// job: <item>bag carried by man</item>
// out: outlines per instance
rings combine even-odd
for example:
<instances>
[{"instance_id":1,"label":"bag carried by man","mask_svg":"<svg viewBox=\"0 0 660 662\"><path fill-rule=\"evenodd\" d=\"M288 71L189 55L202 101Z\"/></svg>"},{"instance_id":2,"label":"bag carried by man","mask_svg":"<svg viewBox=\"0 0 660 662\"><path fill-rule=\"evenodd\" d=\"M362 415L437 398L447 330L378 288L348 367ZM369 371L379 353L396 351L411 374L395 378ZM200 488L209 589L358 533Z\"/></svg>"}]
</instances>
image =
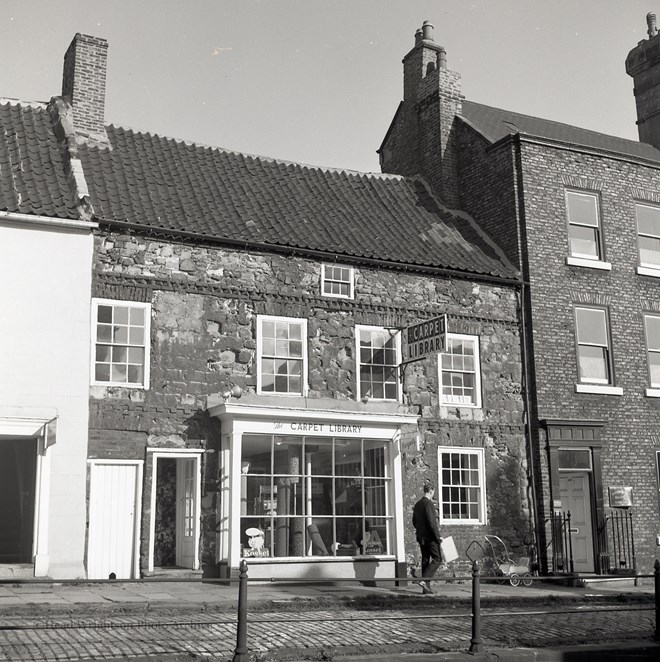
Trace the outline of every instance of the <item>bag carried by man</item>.
<instances>
[{"instance_id":1,"label":"bag carried by man","mask_svg":"<svg viewBox=\"0 0 660 662\"><path fill-rule=\"evenodd\" d=\"M444 537L440 545L443 559L443 561L447 563L452 561L458 558L458 554L457 549L452 537L448 536L449 537Z\"/></svg>"}]
</instances>

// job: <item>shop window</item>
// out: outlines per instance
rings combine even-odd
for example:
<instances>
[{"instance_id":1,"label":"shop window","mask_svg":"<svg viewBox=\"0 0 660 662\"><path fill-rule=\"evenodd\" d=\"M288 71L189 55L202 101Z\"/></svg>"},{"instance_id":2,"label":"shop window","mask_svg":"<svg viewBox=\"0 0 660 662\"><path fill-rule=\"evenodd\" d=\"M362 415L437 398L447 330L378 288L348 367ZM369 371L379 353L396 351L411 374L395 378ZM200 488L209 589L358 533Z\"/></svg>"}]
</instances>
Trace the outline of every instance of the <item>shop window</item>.
<instances>
[{"instance_id":1,"label":"shop window","mask_svg":"<svg viewBox=\"0 0 660 662\"><path fill-rule=\"evenodd\" d=\"M635 207L637 223L638 238L639 260L640 267L660 271L660 207L650 205L637 203Z\"/></svg>"},{"instance_id":2,"label":"shop window","mask_svg":"<svg viewBox=\"0 0 660 662\"><path fill-rule=\"evenodd\" d=\"M241 554L245 557L264 557L279 558L294 557L384 555L391 554L392 518L390 510L391 473L388 441L332 437L295 437L267 435L243 435L241 464Z\"/></svg>"},{"instance_id":3,"label":"shop window","mask_svg":"<svg viewBox=\"0 0 660 662\"><path fill-rule=\"evenodd\" d=\"M599 261L603 261L603 251L602 232L599 213L599 200L597 194L566 190L566 200L568 220L569 248L569 255L574 258Z\"/></svg>"},{"instance_id":4,"label":"shop window","mask_svg":"<svg viewBox=\"0 0 660 662\"><path fill-rule=\"evenodd\" d=\"M92 335L94 346L92 372L94 384L148 388L149 378L150 314L150 304L100 299L93 299L93 324Z\"/></svg>"},{"instance_id":5,"label":"shop window","mask_svg":"<svg viewBox=\"0 0 660 662\"><path fill-rule=\"evenodd\" d=\"M350 267L326 264L322 266L322 292L324 296L340 298L352 299L354 295L354 269Z\"/></svg>"},{"instance_id":6,"label":"shop window","mask_svg":"<svg viewBox=\"0 0 660 662\"><path fill-rule=\"evenodd\" d=\"M359 366L358 399L367 398L377 400L399 400L399 378L398 374L400 361L400 333L395 330L377 327L356 326L357 355Z\"/></svg>"},{"instance_id":7,"label":"shop window","mask_svg":"<svg viewBox=\"0 0 660 662\"><path fill-rule=\"evenodd\" d=\"M485 487L484 454L483 449L443 448L438 450L440 471L440 522L446 522L466 524L485 524Z\"/></svg>"},{"instance_id":8,"label":"shop window","mask_svg":"<svg viewBox=\"0 0 660 662\"><path fill-rule=\"evenodd\" d=\"M465 335L447 334L447 350L440 355L441 404L474 407L481 407L481 402L479 344L478 337Z\"/></svg>"},{"instance_id":9,"label":"shop window","mask_svg":"<svg viewBox=\"0 0 660 662\"><path fill-rule=\"evenodd\" d=\"M281 317L258 316L257 346L258 380L257 387L260 394L304 395L306 387L307 335L307 323L304 319Z\"/></svg>"},{"instance_id":10,"label":"shop window","mask_svg":"<svg viewBox=\"0 0 660 662\"><path fill-rule=\"evenodd\" d=\"M608 329L608 318L606 309L593 307L575 307L578 370L579 382L585 384L607 385L612 384L612 366L610 344Z\"/></svg>"}]
</instances>

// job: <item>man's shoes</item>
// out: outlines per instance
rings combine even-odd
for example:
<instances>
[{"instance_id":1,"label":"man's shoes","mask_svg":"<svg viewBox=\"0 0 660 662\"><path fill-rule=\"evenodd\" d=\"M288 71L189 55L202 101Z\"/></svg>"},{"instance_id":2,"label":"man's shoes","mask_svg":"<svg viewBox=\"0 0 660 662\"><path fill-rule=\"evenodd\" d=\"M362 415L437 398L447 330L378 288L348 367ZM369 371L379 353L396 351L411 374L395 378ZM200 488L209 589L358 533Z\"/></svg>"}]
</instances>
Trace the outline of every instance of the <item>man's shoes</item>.
<instances>
[{"instance_id":1,"label":"man's shoes","mask_svg":"<svg viewBox=\"0 0 660 662\"><path fill-rule=\"evenodd\" d=\"M427 582L420 582L421 588L422 586L423 595L431 594L435 594L430 585L430 582L426 581Z\"/></svg>"}]
</instances>

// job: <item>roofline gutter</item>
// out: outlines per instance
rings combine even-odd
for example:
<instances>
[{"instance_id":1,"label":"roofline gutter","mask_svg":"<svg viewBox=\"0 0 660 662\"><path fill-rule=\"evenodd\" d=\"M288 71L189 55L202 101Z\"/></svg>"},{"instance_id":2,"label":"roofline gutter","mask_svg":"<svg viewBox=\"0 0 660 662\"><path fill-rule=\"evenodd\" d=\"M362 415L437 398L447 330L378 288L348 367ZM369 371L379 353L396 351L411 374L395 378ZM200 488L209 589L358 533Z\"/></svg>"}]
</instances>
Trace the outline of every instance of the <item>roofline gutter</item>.
<instances>
[{"instance_id":1,"label":"roofline gutter","mask_svg":"<svg viewBox=\"0 0 660 662\"><path fill-rule=\"evenodd\" d=\"M516 277L512 278L487 274L482 274L448 268L414 265L365 257L349 256L310 249L223 238L214 238L183 230L174 230L151 225L147 226L125 221L111 220L98 217L94 217L99 225L116 226L143 233L147 232L162 234L172 237L181 237L210 243L225 244L239 248L276 252L280 253L305 255L325 260L342 261L354 264L358 264L434 274L464 278L468 277L476 280L517 287L523 282L521 278Z\"/></svg>"},{"instance_id":2,"label":"roofline gutter","mask_svg":"<svg viewBox=\"0 0 660 662\"><path fill-rule=\"evenodd\" d=\"M65 219L57 217L52 217L10 212L0 211L0 221L16 222L26 224L73 229L84 230L91 230L99 227L98 222L72 219Z\"/></svg>"},{"instance_id":3,"label":"roofline gutter","mask_svg":"<svg viewBox=\"0 0 660 662\"><path fill-rule=\"evenodd\" d=\"M511 142L517 139L521 142L546 146L557 149L595 156L602 156L626 163L632 163L656 169L660 169L660 161L653 160L635 156L625 155L620 152L602 148L590 147L576 143L566 142L562 141L520 132L516 132L507 135L492 143L487 148L488 151L494 150Z\"/></svg>"}]
</instances>

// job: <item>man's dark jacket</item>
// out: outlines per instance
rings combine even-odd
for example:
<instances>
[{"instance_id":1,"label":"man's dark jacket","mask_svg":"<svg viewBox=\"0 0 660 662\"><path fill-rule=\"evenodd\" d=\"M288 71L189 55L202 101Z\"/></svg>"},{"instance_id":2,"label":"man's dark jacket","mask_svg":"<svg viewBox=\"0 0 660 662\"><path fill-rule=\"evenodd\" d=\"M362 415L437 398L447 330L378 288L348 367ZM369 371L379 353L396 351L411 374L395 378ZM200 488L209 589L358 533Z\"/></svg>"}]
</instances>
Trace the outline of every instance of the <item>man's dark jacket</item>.
<instances>
[{"instance_id":1,"label":"man's dark jacket","mask_svg":"<svg viewBox=\"0 0 660 662\"><path fill-rule=\"evenodd\" d=\"M419 543L435 542L439 542L441 537L437 522L437 517L435 508L431 500L425 496L418 501L415 505L413 511L412 523L416 531L416 537Z\"/></svg>"}]
</instances>

